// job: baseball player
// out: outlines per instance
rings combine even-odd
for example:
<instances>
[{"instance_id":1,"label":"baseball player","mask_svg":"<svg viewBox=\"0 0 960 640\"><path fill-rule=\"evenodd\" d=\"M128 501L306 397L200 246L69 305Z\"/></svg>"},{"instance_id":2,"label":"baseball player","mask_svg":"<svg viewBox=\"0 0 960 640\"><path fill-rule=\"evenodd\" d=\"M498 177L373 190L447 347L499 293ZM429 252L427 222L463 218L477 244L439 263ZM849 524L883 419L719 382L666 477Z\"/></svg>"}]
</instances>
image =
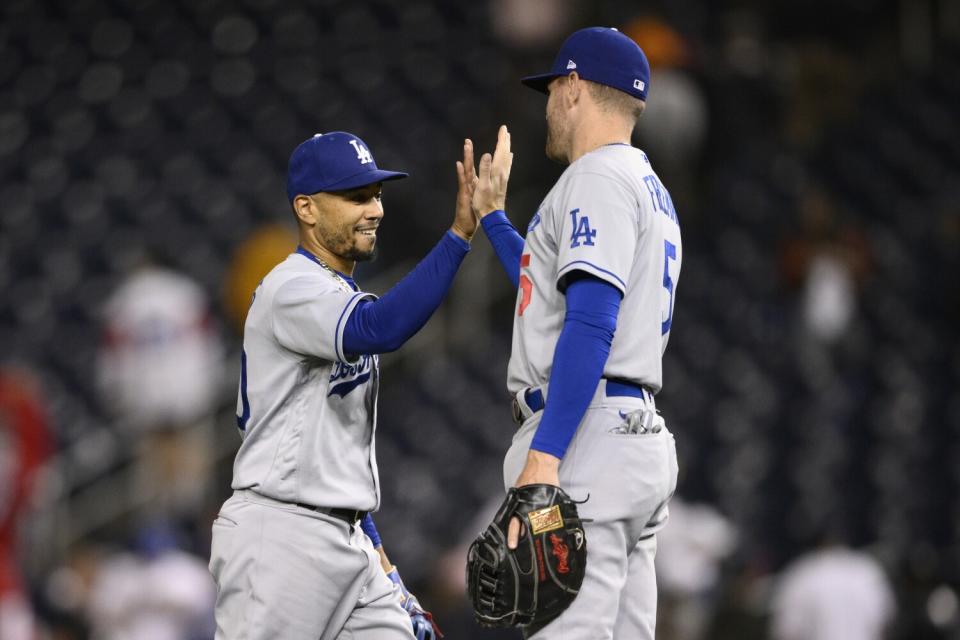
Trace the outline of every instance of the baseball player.
<instances>
[{"instance_id":1,"label":"baseball player","mask_svg":"<svg viewBox=\"0 0 960 640\"><path fill-rule=\"evenodd\" d=\"M508 381L519 426L504 462L504 487L541 483L561 486L573 499L586 500L578 509L585 522L587 549L586 575L578 596L564 613L541 629L525 628L527 637L570 640L606 638L653 639L656 613L655 535L667 519L667 503L676 486L677 467L674 440L655 408L654 397L662 385L661 358L669 337L682 252L678 219L669 195L644 152L630 145L632 132L647 97L650 73L647 59L636 43L612 28L591 28L574 32L563 45L549 73L523 79L525 85L548 94L546 155L568 166L530 221L524 240L510 224L503 210L511 159L509 133L502 127L494 155L483 155L473 202L483 227L513 283L518 288ZM520 526L515 518L509 529L508 547L516 549Z\"/></svg>"},{"instance_id":2,"label":"baseball player","mask_svg":"<svg viewBox=\"0 0 960 640\"><path fill-rule=\"evenodd\" d=\"M352 276L356 262L372 258L384 210L381 202L382 182L407 177L405 173L379 169L366 143L349 132L317 134L296 147L288 163L287 194L298 223L300 247L270 272L258 286L245 323L237 418L242 440L234 465L233 492L214 521L210 567L218 587L216 609L217 639L275 638L311 640L341 638L383 640L435 637L430 618L408 592L384 552L370 513L379 507L380 495L374 439L379 381L378 354L396 350L422 326L442 301L466 252L477 225L470 203L474 183L472 143L465 141L463 162L457 162L459 192L453 225L426 257L382 298L361 291Z\"/></svg>"}]
</instances>

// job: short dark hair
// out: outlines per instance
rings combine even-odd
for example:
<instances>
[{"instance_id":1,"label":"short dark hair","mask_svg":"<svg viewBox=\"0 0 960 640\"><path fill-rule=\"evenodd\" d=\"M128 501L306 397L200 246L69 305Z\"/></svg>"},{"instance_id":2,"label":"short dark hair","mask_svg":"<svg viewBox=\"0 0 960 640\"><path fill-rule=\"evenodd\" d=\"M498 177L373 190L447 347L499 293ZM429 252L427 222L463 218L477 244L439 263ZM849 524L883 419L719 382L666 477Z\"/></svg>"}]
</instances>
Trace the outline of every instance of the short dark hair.
<instances>
[{"instance_id":1,"label":"short dark hair","mask_svg":"<svg viewBox=\"0 0 960 640\"><path fill-rule=\"evenodd\" d=\"M618 89L592 81L586 81L588 89L592 97L603 110L622 114L636 120L640 117L645 107L645 101L634 97Z\"/></svg>"}]
</instances>

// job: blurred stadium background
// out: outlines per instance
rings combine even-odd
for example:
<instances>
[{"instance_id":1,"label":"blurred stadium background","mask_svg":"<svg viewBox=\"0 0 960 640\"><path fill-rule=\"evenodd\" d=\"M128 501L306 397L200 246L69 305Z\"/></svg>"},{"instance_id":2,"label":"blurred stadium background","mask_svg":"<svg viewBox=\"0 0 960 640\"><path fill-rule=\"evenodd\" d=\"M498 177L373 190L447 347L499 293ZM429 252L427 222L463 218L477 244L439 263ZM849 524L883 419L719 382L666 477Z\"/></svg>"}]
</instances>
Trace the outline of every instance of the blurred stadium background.
<instances>
[{"instance_id":1,"label":"blurred stadium background","mask_svg":"<svg viewBox=\"0 0 960 640\"><path fill-rule=\"evenodd\" d=\"M960 2L953 0L726 1L445 0L244 0L5 0L0 7L0 551L0 639L45 638L210 639L209 525L229 489L232 456L239 442L234 420L241 320L255 282L296 244L283 188L286 157L298 142L317 131L348 130L366 139L381 166L411 171L411 179L387 186L379 261L360 266L358 280L382 293L415 263L449 225L455 190L454 163L464 136L491 150L498 123L510 125L516 153L508 211L521 229L562 169L544 159L543 97L521 88L518 77L545 68L569 31L593 24L616 26L641 42L654 67L650 102L636 134L678 204L686 251L659 405L677 439L682 473L672 523L662 535L660 635L666 639L781 637L775 612L789 566L826 542L865 552L887 575L893 600L871 592L890 639L960 638L960 123ZM462 591L463 549L499 498L500 460L513 430L504 388L513 293L481 236L440 313L402 352L384 357L377 446L385 495L378 522L390 555L451 638L520 637L474 628Z\"/></svg>"}]
</instances>

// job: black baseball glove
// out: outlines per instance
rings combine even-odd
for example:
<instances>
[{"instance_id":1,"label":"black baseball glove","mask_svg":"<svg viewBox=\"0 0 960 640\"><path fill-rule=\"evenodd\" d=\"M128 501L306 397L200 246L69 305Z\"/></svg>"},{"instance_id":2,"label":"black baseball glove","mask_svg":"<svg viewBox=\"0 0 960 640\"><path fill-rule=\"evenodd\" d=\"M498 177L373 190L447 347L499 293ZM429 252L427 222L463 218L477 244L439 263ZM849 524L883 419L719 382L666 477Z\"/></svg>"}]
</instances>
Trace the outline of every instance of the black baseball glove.
<instances>
[{"instance_id":1,"label":"black baseball glove","mask_svg":"<svg viewBox=\"0 0 960 640\"><path fill-rule=\"evenodd\" d=\"M490 525L478 536L469 549L467 563L468 592L478 624L490 627L526 627L528 632L541 628L561 614L576 597L584 577L586 564L586 540L575 502L560 487L544 484L534 484L510 489L505 500ZM516 549L512 550L507 547L507 536L510 519L515 516L522 522L522 533Z\"/></svg>"}]
</instances>

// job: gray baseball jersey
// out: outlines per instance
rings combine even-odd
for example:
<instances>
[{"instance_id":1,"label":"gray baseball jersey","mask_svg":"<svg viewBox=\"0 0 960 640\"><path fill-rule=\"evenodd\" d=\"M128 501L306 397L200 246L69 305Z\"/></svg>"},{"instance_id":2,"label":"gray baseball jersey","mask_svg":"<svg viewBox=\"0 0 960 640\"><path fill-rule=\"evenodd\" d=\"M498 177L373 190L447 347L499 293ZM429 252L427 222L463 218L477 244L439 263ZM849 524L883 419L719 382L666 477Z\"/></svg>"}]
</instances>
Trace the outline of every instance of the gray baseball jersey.
<instances>
[{"instance_id":1,"label":"gray baseball jersey","mask_svg":"<svg viewBox=\"0 0 960 640\"><path fill-rule=\"evenodd\" d=\"M528 227L522 258L511 357L508 369L508 387L512 394L526 387L543 386L549 379L556 344L563 326L566 305L563 293L564 278L573 271L582 270L617 287L623 295L616 331L603 377L625 379L644 385L656 393L662 386L661 358L669 337L677 280L681 269L682 251L679 224L673 204L644 152L626 144L606 145L580 157L568 167L546 197Z\"/></svg>"},{"instance_id":2,"label":"gray baseball jersey","mask_svg":"<svg viewBox=\"0 0 960 640\"><path fill-rule=\"evenodd\" d=\"M374 441L378 384L378 358L374 354L351 358L343 352L343 330L347 319L359 301L376 296L354 290L347 281L320 265L308 253L293 253L266 276L257 289L245 323L240 389L238 395L238 425L244 438L234 464L233 490L248 489L282 502L373 511L379 506L379 487Z\"/></svg>"}]
</instances>

